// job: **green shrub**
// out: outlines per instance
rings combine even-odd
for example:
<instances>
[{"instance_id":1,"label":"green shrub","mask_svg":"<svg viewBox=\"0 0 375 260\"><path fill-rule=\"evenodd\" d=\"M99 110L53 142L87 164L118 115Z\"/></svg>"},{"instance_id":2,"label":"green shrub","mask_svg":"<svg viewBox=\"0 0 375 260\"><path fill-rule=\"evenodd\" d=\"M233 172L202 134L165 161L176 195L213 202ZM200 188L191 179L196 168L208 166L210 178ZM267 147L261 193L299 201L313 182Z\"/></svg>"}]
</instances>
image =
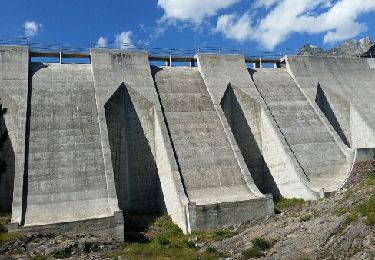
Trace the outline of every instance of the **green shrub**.
<instances>
[{"instance_id":1,"label":"green shrub","mask_svg":"<svg viewBox=\"0 0 375 260\"><path fill-rule=\"evenodd\" d=\"M300 218L301 223L302 222L306 222L309 221L312 217L312 215L306 215Z\"/></svg>"},{"instance_id":2,"label":"green shrub","mask_svg":"<svg viewBox=\"0 0 375 260\"><path fill-rule=\"evenodd\" d=\"M270 248L271 248L271 243L267 240L263 238L257 238L252 241L255 248L256 247L257 247L262 250L266 250Z\"/></svg>"},{"instance_id":3,"label":"green shrub","mask_svg":"<svg viewBox=\"0 0 375 260\"><path fill-rule=\"evenodd\" d=\"M247 258L259 258L265 255L265 251L271 248L272 246L271 242L263 238L257 238L252 241L253 245L253 247L243 251L242 254Z\"/></svg>"},{"instance_id":4,"label":"green shrub","mask_svg":"<svg viewBox=\"0 0 375 260\"><path fill-rule=\"evenodd\" d=\"M195 248L195 243L193 241L189 240L187 241L186 242L187 247L191 248Z\"/></svg>"},{"instance_id":5,"label":"green shrub","mask_svg":"<svg viewBox=\"0 0 375 260\"><path fill-rule=\"evenodd\" d=\"M242 255L247 258L259 258L264 256L265 255L263 251L258 248L254 247L251 248L246 250L242 252Z\"/></svg>"},{"instance_id":6,"label":"green shrub","mask_svg":"<svg viewBox=\"0 0 375 260\"><path fill-rule=\"evenodd\" d=\"M158 239L158 241L159 245L163 246L167 246L171 244L171 242L166 238L162 238L164 237Z\"/></svg>"},{"instance_id":7,"label":"green shrub","mask_svg":"<svg viewBox=\"0 0 375 260\"><path fill-rule=\"evenodd\" d=\"M209 246L206 248L206 251L209 253L217 253L217 252L216 248Z\"/></svg>"}]
</instances>

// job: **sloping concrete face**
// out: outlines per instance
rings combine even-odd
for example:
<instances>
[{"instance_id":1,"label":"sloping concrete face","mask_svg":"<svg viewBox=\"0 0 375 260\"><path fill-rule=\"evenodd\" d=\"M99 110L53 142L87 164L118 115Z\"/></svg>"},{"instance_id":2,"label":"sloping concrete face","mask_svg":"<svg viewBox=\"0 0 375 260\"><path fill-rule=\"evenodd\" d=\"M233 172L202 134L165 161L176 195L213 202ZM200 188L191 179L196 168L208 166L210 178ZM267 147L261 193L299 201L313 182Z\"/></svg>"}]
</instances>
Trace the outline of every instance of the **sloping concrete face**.
<instances>
[{"instance_id":1,"label":"sloping concrete face","mask_svg":"<svg viewBox=\"0 0 375 260\"><path fill-rule=\"evenodd\" d=\"M8 108L8 112L4 117L4 122L2 122L2 127L8 130L10 140L7 144L5 157L8 157L12 160L7 162L9 166L7 172L2 178L1 191L1 204L4 209L8 209L10 203L9 199L13 196L12 209L12 223L21 223L22 217L22 198L25 156L25 141L26 115L28 96L29 51L27 47L11 46L0 46L0 91L1 101L4 107ZM14 179L14 187L8 184L11 179ZM14 152L14 160L11 159ZM13 195L11 193L13 188Z\"/></svg>"},{"instance_id":2,"label":"sloping concrete face","mask_svg":"<svg viewBox=\"0 0 375 260\"><path fill-rule=\"evenodd\" d=\"M238 55L221 55L199 54L198 59L199 69L219 115L222 114L221 120L229 130L226 135L231 136L233 140L231 145L245 157L246 165L262 191L272 192L276 196L281 196L290 198L297 197L311 200L322 197L321 191L310 183L292 152L281 132L276 122L254 84L245 64L244 58ZM258 180L263 178L263 183L260 185ZM266 163L260 168L258 163L262 163ZM248 134L244 133L245 128Z\"/></svg>"},{"instance_id":3,"label":"sloping concrete face","mask_svg":"<svg viewBox=\"0 0 375 260\"><path fill-rule=\"evenodd\" d=\"M273 70L265 69L257 69L253 74L254 81L259 91L266 103L292 151L310 181L315 187L322 188L326 191L333 191L339 187L345 180L351 166L351 161L342 150L323 122L290 76L285 69L277 69Z\"/></svg>"},{"instance_id":4,"label":"sloping concrete face","mask_svg":"<svg viewBox=\"0 0 375 260\"><path fill-rule=\"evenodd\" d=\"M155 88L148 61L148 54L144 52L125 52L97 49L91 50L92 64L95 87L95 92L105 163L105 171L108 179L116 179L117 191L114 182L111 188L113 201L117 204L117 195L119 195L119 206L126 211L135 210L142 197L133 196L146 196L146 201L142 202L141 207L154 203L155 209L160 209L160 186L166 210L185 233L190 231L189 222L188 205L189 201L186 197L168 133ZM136 164L127 171L122 163L126 164L130 161L125 157L130 153L125 150L130 148L133 156L138 156L141 162L145 162L144 168L137 168ZM119 139L119 131L128 132L123 137ZM134 194L130 194L132 188L139 191ZM146 184L150 190L142 191ZM117 117L114 113L121 113L122 116ZM152 183L147 184L143 182L152 180ZM141 155L146 151L146 156ZM146 158L152 160L146 162Z\"/></svg>"},{"instance_id":5,"label":"sloping concrete face","mask_svg":"<svg viewBox=\"0 0 375 260\"><path fill-rule=\"evenodd\" d=\"M142 126L127 88L123 84L115 92L105 105L106 121L108 129L108 136L111 149L111 156L117 195L120 209L129 212L140 212L144 213L151 212L159 212L164 210L163 201L156 163L150 146L144 133ZM152 111L152 104L141 97L137 97L133 94L134 99L141 102ZM144 120L150 125L154 123L153 112Z\"/></svg>"},{"instance_id":6,"label":"sloping concrete face","mask_svg":"<svg viewBox=\"0 0 375 260\"><path fill-rule=\"evenodd\" d=\"M248 71L243 57L236 55L220 55L198 54L198 68L149 67L148 53L97 49L91 50L91 64L62 64L30 63L27 47L0 47L0 98L8 112L0 122L0 133L8 131L10 137L1 156L6 158L8 163L7 172L0 177L0 210L12 210L11 231L21 229L27 231L44 230L67 234L87 233L123 239L123 213L166 211L185 233L201 229L209 229L260 218L273 214L273 198L260 192L291 198L295 197L313 200L323 196L323 191L335 191L348 177L354 154L348 146L359 148L374 148L374 87L375 78L370 60L349 59L293 58L288 60L288 70L282 69ZM368 150L363 150L362 158L368 158Z\"/></svg>"},{"instance_id":7,"label":"sloping concrete face","mask_svg":"<svg viewBox=\"0 0 375 260\"><path fill-rule=\"evenodd\" d=\"M272 199L261 194L255 186L251 177L242 171L230 144L225 131L202 78L197 68L172 68L168 67L158 68L154 67L153 72L157 89L176 154L187 196L190 202L189 207L190 221L192 230L213 228L259 218L272 214Z\"/></svg>"},{"instance_id":8,"label":"sloping concrete face","mask_svg":"<svg viewBox=\"0 0 375 260\"><path fill-rule=\"evenodd\" d=\"M269 111L259 102L236 87L229 86L222 102L222 106L239 147L243 155L247 165L257 185L262 192L271 192L275 197L296 198L302 198L308 200L314 200L322 197L322 191L311 185L298 163L281 133L270 116ZM228 102L228 96L230 96L230 100Z\"/></svg>"},{"instance_id":9,"label":"sloping concrete face","mask_svg":"<svg viewBox=\"0 0 375 260\"><path fill-rule=\"evenodd\" d=\"M330 123L340 135L343 133L350 147L355 148L371 148L375 147L375 121L374 110L375 106L373 100L375 96L374 83L375 77L371 59L351 58L293 57L287 57L287 66L290 73L294 78L299 86L306 95L311 103L315 103L315 100L319 100L320 96L324 94L337 121L332 121L332 117L327 117ZM337 126L342 129L341 133Z\"/></svg>"},{"instance_id":10,"label":"sloping concrete face","mask_svg":"<svg viewBox=\"0 0 375 260\"><path fill-rule=\"evenodd\" d=\"M22 229L26 230L41 229L59 229L58 223L73 223L68 226L64 224L59 226L67 232L78 229L83 232L112 236L122 239L122 218L120 214L115 221L114 215L118 208L111 208L108 199L107 181L104 172L104 166L96 106L94 88L90 65L31 63L29 88L28 115L29 126L26 130L28 136L26 144L27 158L23 187ZM102 219L103 223L98 225L97 219ZM85 220L88 224L85 231Z\"/></svg>"},{"instance_id":11,"label":"sloping concrete face","mask_svg":"<svg viewBox=\"0 0 375 260\"><path fill-rule=\"evenodd\" d=\"M27 201L25 216L25 226L48 224L62 222L69 222L91 218L92 216L107 217L112 214L107 199L106 179L105 178L96 109L94 100L94 89L90 65L71 65L32 63L31 67L32 81L31 120L29 150Z\"/></svg>"}]
</instances>

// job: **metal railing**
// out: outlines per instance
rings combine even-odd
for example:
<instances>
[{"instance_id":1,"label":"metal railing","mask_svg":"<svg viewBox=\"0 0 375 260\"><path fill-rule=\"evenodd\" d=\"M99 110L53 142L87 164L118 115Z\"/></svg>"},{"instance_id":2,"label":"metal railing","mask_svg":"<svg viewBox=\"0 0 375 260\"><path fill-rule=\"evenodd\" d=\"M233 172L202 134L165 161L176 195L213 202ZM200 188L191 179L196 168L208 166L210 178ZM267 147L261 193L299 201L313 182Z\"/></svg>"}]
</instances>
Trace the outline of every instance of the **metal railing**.
<instances>
[{"instance_id":1,"label":"metal railing","mask_svg":"<svg viewBox=\"0 0 375 260\"><path fill-rule=\"evenodd\" d=\"M22 38L5 39L0 39L0 45L16 45L27 46L28 44L28 38L20 37Z\"/></svg>"},{"instance_id":2,"label":"metal railing","mask_svg":"<svg viewBox=\"0 0 375 260\"><path fill-rule=\"evenodd\" d=\"M110 49L124 50L131 51L147 51L147 45L143 44L124 43L112 42L106 42L105 45L96 43L91 43L90 48Z\"/></svg>"},{"instance_id":3,"label":"metal railing","mask_svg":"<svg viewBox=\"0 0 375 260\"><path fill-rule=\"evenodd\" d=\"M113 49L131 51L144 51L148 52L150 57L161 58L169 57L172 58L193 58L197 54L201 53L218 54L239 54L244 56L246 60L258 59L269 60L280 59L286 55L291 56L312 56L335 57L352 57L375 58L375 50L370 49L370 51L361 54L358 48L358 54L343 51L341 52L326 51L319 49L315 51L308 52L310 51L303 52L299 49L286 49L282 51L269 51L248 53L238 48L227 48L207 46L199 47L192 49L162 48L154 48L144 44L139 44L111 42L107 42L105 46L94 43L89 45L78 47L70 44L40 43L30 42L27 38L21 37L23 38L5 39L0 39L0 45L15 45L28 46L31 52L42 53L72 53L89 55L91 47L92 48Z\"/></svg>"}]
</instances>

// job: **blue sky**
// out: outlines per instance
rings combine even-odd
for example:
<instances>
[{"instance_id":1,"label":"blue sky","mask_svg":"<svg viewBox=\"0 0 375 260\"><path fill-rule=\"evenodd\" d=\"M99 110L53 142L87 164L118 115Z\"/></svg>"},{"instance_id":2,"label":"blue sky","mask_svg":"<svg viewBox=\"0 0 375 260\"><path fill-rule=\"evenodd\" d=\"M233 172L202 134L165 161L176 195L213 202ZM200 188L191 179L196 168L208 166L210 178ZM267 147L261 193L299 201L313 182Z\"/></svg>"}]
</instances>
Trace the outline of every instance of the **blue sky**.
<instances>
[{"instance_id":1,"label":"blue sky","mask_svg":"<svg viewBox=\"0 0 375 260\"><path fill-rule=\"evenodd\" d=\"M240 48L248 53L270 50L282 51L286 48L295 49L306 43L329 48L344 40L354 38L359 39L368 35L375 40L375 6L375 0L210 0L140 0L134 1L122 0L14 0L3 2L0 19L0 38L7 39L28 35L31 42L71 44L77 46L84 46L98 42L103 45L117 40L117 42L146 43L151 47L178 48L189 49L205 46Z\"/></svg>"}]
</instances>

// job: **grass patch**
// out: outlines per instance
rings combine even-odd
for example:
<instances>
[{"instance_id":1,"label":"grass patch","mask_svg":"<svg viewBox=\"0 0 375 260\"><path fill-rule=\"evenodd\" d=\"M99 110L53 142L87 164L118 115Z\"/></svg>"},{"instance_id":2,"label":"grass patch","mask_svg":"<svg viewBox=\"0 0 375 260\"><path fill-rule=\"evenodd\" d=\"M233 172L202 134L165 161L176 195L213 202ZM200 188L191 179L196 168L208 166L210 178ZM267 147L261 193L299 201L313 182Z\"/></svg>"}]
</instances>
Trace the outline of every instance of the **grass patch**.
<instances>
[{"instance_id":1,"label":"grass patch","mask_svg":"<svg viewBox=\"0 0 375 260\"><path fill-rule=\"evenodd\" d=\"M189 236L192 237L196 237L198 241L202 242L206 242L206 243L214 241L219 241L227 238L232 237L238 233L227 229L222 229L224 230L220 230L202 231L195 231Z\"/></svg>"},{"instance_id":2,"label":"grass patch","mask_svg":"<svg viewBox=\"0 0 375 260\"><path fill-rule=\"evenodd\" d=\"M302 199L292 198L294 199L289 199L281 197L282 198L276 198L274 201L275 209L276 213L278 213L290 208L301 205L303 205L305 201Z\"/></svg>"},{"instance_id":3,"label":"grass patch","mask_svg":"<svg viewBox=\"0 0 375 260\"><path fill-rule=\"evenodd\" d=\"M336 216L341 216L347 213L348 211L349 213L349 209L345 207L341 208L339 208L334 210L332 213Z\"/></svg>"},{"instance_id":4,"label":"grass patch","mask_svg":"<svg viewBox=\"0 0 375 260\"><path fill-rule=\"evenodd\" d=\"M10 223L11 219L11 214L9 213L5 213L1 216L0 217L0 246L1 246L11 241L16 240L22 239L24 235L22 233L18 232L12 233L8 233L7 225Z\"/></svg>"},{"instance_id":5,"label":"grass patch","mask_svg":"<svg viewBox=\"0 0 375 260\"><path fill-rule=\"evenodd\" d=\"M373 194L369 199L360 205L353 209L347 218L346 218L341 227L341 230L345 230L350 224L356 222L359 218L360 217L364 217L365 219L365 224L373 226L375 225L375 194Z\"/></svg>"},{"instance_id":6,"label":"grass patch","mask_svg":"<svg viewBox=\"0 0 375 260\"><path fill-rule=\"evenodd\" d=\"M300 218L301 223L302 222L306 222L309 221L312 217L312 215L306 215Z\"/></svg>"},{"instance_id":7,"label":"grass patch","mask_svg":"<svg viewBox=\"0 0 375 260\"><path fill-rule=\"evenodd\" d=\"M11 241L18 240L22 239L24 236L25 235L19 232L11 233L7 233L7 232L5 233L0 233L0 246L1 246Z\"/></svg>"},{"instance_id":8,"label":"grass patch","mask_svg":"<svg viewBox=\"0 0 375 260\"><path fill-rule=\"evenodd\" d=\"M365 181L365 184L371 186L375 186L375 170L373 170Z\"/></svg>"},{"instance_id":9,"label":"grass patch","mask_svg":"<svg viewBox=\"0 0 375 260\"><path fill-rule=\"evenodd\" d=\"M7 225L10 223L11 219L11 214L9 213L0 213L4 215L0 215L0 233L3 233L8 231L7 229Z\"/></svg>"},{"instance_id":10,"label":"grass patch","mask_svg":"<svg viewBox=\"0 0 375 260\"><path fill-rule=\"evenodd\" d=\"M272 243L269 241L263 238L257 238L252 241L253 245L253 247L246 250L242 252L243 256L247 258L259 258L265 256L265 251L271 248L272 247Z\"/></svg>"},{"instance_id":11,"label":"grass patch","mask_svg":"<svg viewBox=\"0 0 375 260\"><path fill-rule=\"evenodd\" d=\"M233 236L235 233L228 230L214 230L207 232L195 232L190 235L184 235L180 228L175 224L174 224L169 216L162 216L149 226L149 227L145 234L148 240L143 243L132 242L128 241L123 243L120 250L116 252L108 253L104 256L114 258L121 256L132 260L143 259L202 259L207 260L220 258L221 254L217 252L215 248L208 246L204 252L199 252L195 245L194 241L207 243Z\"/></svg>"},{"instance_id":12,"label":"grass patch","mask_svg":"<svg viewBox=\"0 0 375 260\"><path fill-rule=\"evenodd\" d=\"M358 207L358 211L362 216L366 217L366 219L365 223L368 225L375 225L375 194L373 194L366 202L362 204Z\"/></svg>"}]
</instances>

